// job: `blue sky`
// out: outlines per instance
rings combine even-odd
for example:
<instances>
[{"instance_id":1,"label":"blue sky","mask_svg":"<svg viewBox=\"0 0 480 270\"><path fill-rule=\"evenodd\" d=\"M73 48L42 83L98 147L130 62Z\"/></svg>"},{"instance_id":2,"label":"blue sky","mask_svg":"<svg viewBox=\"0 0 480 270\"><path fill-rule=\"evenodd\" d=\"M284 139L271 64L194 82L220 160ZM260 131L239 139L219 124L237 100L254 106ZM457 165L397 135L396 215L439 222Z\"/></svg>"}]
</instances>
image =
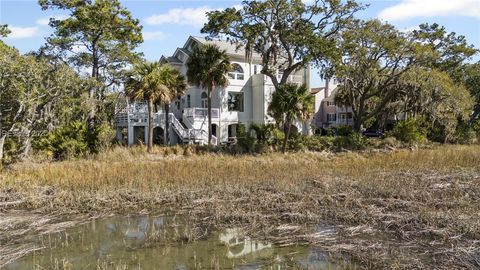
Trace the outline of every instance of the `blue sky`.
<instances>
[{"instance_id":1,"label":"blue sky","mask_svg":"<svg viewBox=\"0 0 480 270\"><path fill-rule=\"evenodd\" d=\"M205 11L239 5L242 1L209 1L191 0L187 1L157 0L126 0L121 1L144 26L143 30L145 42L138 48L148 60L157 60L163 55L169 55L173 53L176 47L182 46L189 35L200 35L199 31L205 19ZM366 10L359 12L358 16L365 19L372 18L378 18L391 23L403 30L413 29L421 23L427 22L431 23L436 22L446 27L448 31L466 36L467 40L476 47L480 49L480 0L393 0L383 1L364 0L360 3L371 5ZM47 24L49 17L65 16L66 12L57 10L42 11L35 0L0 0L0 24L8 24L12 32L9 38L3 39L6 43L15 47L23 53L38 49L45 41L45 37L49 36L52 31ZM315 71L312 74L312 86L320 86L322 83Z\"/></svg>"}]
</instances>

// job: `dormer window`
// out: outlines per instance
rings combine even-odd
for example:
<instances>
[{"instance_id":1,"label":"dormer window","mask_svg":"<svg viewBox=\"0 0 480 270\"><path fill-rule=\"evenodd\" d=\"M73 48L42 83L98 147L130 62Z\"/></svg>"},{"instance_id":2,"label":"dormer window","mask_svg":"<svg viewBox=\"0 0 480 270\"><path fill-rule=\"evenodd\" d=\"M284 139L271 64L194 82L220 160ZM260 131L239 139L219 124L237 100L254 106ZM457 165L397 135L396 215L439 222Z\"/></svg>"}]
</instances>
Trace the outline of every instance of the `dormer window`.
<instances>
[{"instance_id":1,"label":"dormer window","mask_svg":"<svg viewBox=\"0 0 480 270\"><path fill-rule=\"evenodd\" d=\"M187 48L189 51L192 51L198 46L197 42L193 41L192 40Z\"/></svg>"},{"instance_id":2,"label":"dormer window","mask_svg":"<svg viewBox=\"0 0 480 270\"><path fill-rule=\"evenodd\" d=\"M232 71L228 73L228 75L230 79L239 80L244 80L244 72L242 67L238 64L234 64L236 63L232 64Z\"/></svg>"}]
</instances>

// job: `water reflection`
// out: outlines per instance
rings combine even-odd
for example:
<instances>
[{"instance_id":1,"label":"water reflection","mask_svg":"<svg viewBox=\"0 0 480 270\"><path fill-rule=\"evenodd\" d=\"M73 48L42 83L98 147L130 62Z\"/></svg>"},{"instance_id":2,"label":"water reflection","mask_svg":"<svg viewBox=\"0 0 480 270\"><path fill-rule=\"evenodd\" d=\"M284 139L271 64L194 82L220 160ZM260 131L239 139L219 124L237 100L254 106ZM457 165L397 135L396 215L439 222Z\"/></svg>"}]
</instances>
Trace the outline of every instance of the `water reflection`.
<instances>
[{"instance_id":1,"label":"water reflection","mask_svg":"<svg viewBox=\"0 0 480 270\"><path fill-rule=\"evenodd\" d=\"M302 246L277 247L268 242L255 240L245 236L240 229L227 229L221 232L209 232L207 228L197 228L188 223L188 220L177 217L157 217L142 216L138 217L116 217L93 221L91 223L56 234L46 235L39 238L38 245L46 248L41 251L31 254L4 268L9 270L26 269L125 269L150 270L163 269L249 269L351 269L343 264L333 264L328 254ZM196 241L188 242L199 235L205 235Z\"/></svg>"},{"instance_id":2,"label":"water reflection","mask_svg":"<svg viewBox=\"0 0 480 270\"><path fill-rule=\"evenodd\" d=\"M264 250L272 247L272 244L268 243L262 243L262 242L250 239L249 237L243 236L241 230L237 229L226 229L225 232L219 234L219 240L224 243L227 247L228 252L227 253L227 258L238 258L246 255Z\"/></svg>"}]
</instances>

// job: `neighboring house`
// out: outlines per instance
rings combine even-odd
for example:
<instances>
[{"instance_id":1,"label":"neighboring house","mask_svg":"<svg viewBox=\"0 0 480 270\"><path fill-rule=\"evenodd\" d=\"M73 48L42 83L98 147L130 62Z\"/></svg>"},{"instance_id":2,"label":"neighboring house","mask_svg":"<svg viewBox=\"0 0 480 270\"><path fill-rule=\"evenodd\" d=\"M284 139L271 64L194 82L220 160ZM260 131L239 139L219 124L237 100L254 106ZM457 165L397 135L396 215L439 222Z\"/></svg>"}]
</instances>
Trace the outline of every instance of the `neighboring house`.
<instances>
[{"instance_id":1,"label":"neighboring house","mask_svg":"<svg viewBox=\"0 0 480 270\"><path fill-rule=\"evenodd\" d=\"M161 57L161 62L168 63L177 68L185 75L187 68L186 64L193 47L208 44L214 44L227 51L234 70L228 74L229 80L229 86L224 89L214 89L212 100L212 118L213 144L227 143L236 141L237 131L239 124L244 124L247 128L252 124L265 124L272 123L273 119L268 115L267 111L274 88L270 78L260 73L262 68L260 55L254 54L250 61L246 61L246 51L229 42L215 41L208 41L203 38L195 37L189 37L184 46L177 49L171 57ZM190 85L185 95L172 102L169 117L169 143L195 143L206 144L208 140L207 97L206 89L200 89ZM148 127L145 103L125 100L118 108L116 115L117 139L127 141L129 145L141 141L146 142L148 138ZM155 114L154 141L161 143L166 134L165 127L165 116L163 110L159 108L159 112ZM299 70L289 77L289 83L306 84L309 88L310 74L310 67ZM311 126L307 123L302 125L296 124L299 130L307 132Z\"/></svg>"},{"instance_id":2,"label":"neighboring house","mask_svg":"<svg viewBox=\"0 0 480 270\"><path fill-rule=\"evenodd\" d=\"M313 123L316 128L326 128L335 126L346 125L353 126L353 116L351 107L344 106L340 106L335 103L335 96L338 90L336 83L330 83L328 80L325 87L316 88L312 88L311 92L315 97L315 114L313 119Z\"/></svg>"}]
</instances>

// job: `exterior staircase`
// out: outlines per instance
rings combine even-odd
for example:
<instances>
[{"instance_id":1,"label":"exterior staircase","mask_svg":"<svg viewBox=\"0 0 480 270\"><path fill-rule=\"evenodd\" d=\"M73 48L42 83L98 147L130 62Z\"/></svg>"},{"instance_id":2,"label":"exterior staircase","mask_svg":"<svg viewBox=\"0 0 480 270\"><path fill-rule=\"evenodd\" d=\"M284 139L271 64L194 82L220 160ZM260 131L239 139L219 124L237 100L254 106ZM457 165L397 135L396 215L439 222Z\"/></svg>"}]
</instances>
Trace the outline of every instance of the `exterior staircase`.
<instances>
[{"instance_id":1,"label":"exterior staircase","mask_svg":"<svg viewBox=\"0 0 480 270\"><path fill-rule=\"evenodd\" d=\"M172 125L173 129L182 141L184 143L192 143L207 144L208 140L208 132L202 129L198 129L188 128L183 125L173 114L170 114L170 121ZM212 139L211 144L216 145L218 141L216 137L212 135Z\"/></svg>"}]
</instances>

